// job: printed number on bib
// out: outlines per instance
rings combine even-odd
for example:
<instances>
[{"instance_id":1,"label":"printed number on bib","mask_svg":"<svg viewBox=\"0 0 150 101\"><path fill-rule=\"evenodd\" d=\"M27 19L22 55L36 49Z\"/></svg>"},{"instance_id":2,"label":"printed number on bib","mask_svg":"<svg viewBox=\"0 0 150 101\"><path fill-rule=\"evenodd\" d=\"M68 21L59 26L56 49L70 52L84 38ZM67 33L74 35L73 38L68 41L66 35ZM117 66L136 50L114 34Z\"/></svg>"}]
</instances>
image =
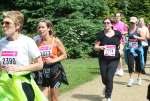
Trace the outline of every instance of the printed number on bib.
<instances>
[{"instance_id":1,"label":"printed number on bib","mask_svg":"<svg viewBox=\"0 0 150 101\"><path fill-rule=\"evenodd\" d=\"M116 50L116 46L114 45L105 45L104 56L115 56Z\"/></svg>"},{"instance_id":2,"label":"printed number on bib","mask_svg":"<svg viewBox=\"0 0 150 101\"><path fill-rule=\"evenodd\" d=\"M39 47L40 51L42 57L49 57L51 53L51 50L49 46L47 45L43 45L45 46L41 46Z\"/></svg>"},{"instance_id":3,"label":"printed number on bib","mask_svg":"<svg viewBox=\"0 0 150 101\"><path fill-rule=\"evenodd\" d=\"M135 39L129 39L129 47L132 48L138 48L138 41Z\"/></svg>"},{"instance_id":4,"label":"printed number on bib","mask_svg":"<svg viewBox=\"0 0 150 101\"><path fill-rule=\"evenodd\" d=\"M16 64L17 51L2 51L1 56L1 65L15 64Z\"/></svg>"}]
</instances>

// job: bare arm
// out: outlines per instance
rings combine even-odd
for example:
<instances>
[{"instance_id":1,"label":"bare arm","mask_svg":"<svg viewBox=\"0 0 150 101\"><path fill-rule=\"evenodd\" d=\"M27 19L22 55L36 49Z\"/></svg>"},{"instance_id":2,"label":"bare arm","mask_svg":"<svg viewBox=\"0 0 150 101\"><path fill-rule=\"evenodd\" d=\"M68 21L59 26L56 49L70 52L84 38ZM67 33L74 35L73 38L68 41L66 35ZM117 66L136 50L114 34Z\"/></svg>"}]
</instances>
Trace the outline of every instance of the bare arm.
<instances>
[{"instance_id":1,"label":"bare arm","mask_svg":"<svg viewBox=\"0 0 150 101\"><path fill-rule=\"evenodd\" d=\"M145 41L146 40L146 36L147 36L145 32L143 30L139 30L139 34L141 35L136 37L136 38L141 41Z\"/></svg>"},{"instance_id":2,"label":"bare arm","mask_svg":"<svg viewBox=\"0 0 150 101\"><path fill-rule=\"evenodd\" d=\"M43 64L42 59L41 57L37 57L34 61L34 63L30 64L31 65L21 67L20 70L23 71L34 71L41 70L43 68Z\"/></svg>"},{"instance_id":3,"label":"bare arm","mask_svg":"<svg viewBox=\"0 0 150 101\"><path fill-rule=\"evenodd\" d=\"M19 67L15 65L7 65L7 66L2 69L5 70L8 72L19 72L30 71L34 71L41 70L43 67L43 63L41 57L37 57L34 61L35 62L27 66L23 66Z\"/></svg>"},{"instance_id":4,"label":"bare arm","mask_svg":"<svg viewBox=\"0 0 150 101\"><path fill-rule=\"evenodd\" d=\"M146 34L147 39L150 39L150 33L147 27Z\"/></svg>"},{"instance_id":5,"label":"bare arm","mask_svg":"<svg viewBox=\"0 0 150 101\"><path fill-rule=\"evenodd\" d=\"M94 46L94 50L97 51L104 50L104 46L100 46L100 41L96 41Z\"/></svg>"},{"instance_id":6,"label":"bare arm","mask_svg":"<svg viewBox=\"0 0 150 101\"><path fill-rule=\"evenodd\" d=\"M56 39L57 46L60 51L60 56L56 58L56 62L63 60L67 58L67 54L65 50L65 48L62 42L57 38Z\"/></svg>"},{"instance_id":7,"label":"bare arm","mask_svg":"<svg viewBox=\"0 0 150 101\"><path fill-rule=\"evenodd\" d=\"M55 57L55 55L54 57L52 53L51 56L51 57L47 58L46 61L47 64L50 64L58 62L67 58L67 56L64 45L63 44L57 37L54 42L55 42L59 50L60 54L59 55ZM51 58L52 56L54 58Z\"/></svg>"}]
</instances>

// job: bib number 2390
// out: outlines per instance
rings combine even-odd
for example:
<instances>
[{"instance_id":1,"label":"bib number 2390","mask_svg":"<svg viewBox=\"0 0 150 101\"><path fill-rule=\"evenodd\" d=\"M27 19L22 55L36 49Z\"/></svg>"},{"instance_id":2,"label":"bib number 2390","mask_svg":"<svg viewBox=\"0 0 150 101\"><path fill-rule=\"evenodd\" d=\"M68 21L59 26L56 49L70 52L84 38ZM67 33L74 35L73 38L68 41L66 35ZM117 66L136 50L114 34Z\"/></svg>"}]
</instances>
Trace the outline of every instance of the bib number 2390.
<instances>
[{"instance_id":1,"label":"bib number 2390","mask_svg":"<svg viewBox=\"0 0 150 101\"><path fill-rule=\"evenodd\" d=\"M1 56L1 65L15 64L16 64L17 51L2 51Z\"/></svg>"}]
</instances>

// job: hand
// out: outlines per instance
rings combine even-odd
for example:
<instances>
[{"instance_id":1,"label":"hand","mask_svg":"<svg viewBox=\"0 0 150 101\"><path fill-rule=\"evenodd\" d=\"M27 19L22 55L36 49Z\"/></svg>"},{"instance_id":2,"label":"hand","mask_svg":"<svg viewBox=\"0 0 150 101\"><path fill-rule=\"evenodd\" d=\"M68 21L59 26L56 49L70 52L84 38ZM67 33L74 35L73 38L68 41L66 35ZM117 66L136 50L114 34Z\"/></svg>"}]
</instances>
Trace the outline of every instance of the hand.
<instances>
[{"instance_id":1,"label":"hand","mask_svg":"<svg viewBox=\"0 0 150 101\"><path fill-rule=\"evenodd\" d=\"M138 37L137 35L133 35L133 36L136 40Z\"/></svg>"},{"instance_id":2,"label":"hand","mask_svg":"<svg viewBox=\"0 0 150 101\"><path fill-rule=\"evenodd\" d=\"M100 48L100 50L104 50L105 48L105 46L99 46Z\"/></svg>"},{"instance_id":3,"label":"hand","mask_svg":"<svg viewBox=\"0 0 150 101\"><path fill-rule=\"evenodd\" d=\"M20 70L20 68L15 65L11 64L8 65L2 68L5 70L10 73L19 72Z\"/></svg>"}]
</instances>

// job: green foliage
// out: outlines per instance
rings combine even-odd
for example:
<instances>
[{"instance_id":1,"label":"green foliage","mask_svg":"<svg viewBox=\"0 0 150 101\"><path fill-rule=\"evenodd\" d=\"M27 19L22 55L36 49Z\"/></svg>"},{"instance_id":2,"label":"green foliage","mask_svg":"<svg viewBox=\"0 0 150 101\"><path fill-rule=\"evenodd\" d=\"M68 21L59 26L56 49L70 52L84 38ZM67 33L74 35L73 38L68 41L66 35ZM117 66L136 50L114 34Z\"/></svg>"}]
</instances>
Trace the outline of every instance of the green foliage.
<instances>
[{"instance_id":1,"label":"green foliage","mask_svg":"<svg viewBox=\"0 0 150 101\"><path fill-rule=\"evenodd\" d=\"M137 0L135 1L129 0L128 15L128 16L132 16L143 17L148 21L150 21L150 0Z\"/></svg>"},{"instance_id":2,"label":"green foliage","mask_svg":"<svg viewBox=\"0 0 150 101\"><path fill-rule=\"evenodd\" d=\"M94 22L90 20L80 19L67 19L63 20L59 21L59 22L55 27L57 32L57 36L60 36L64 43L68 53L68 56L71 58L78 58L84 56L86 55L84 54L90 54L88 53L92 52L93 43L95 40L95 33L101 29L100 22L101 21L96 21Z\"/></svg>"},{"instance_id":3,"label":"green foliage","mask_svg":"<svg viewBox=\"0 0 150 101\"><path fill-rule=\"evenodd\" d=\"M1 0L0 3L0 22L2 19L2 11L11 10L20 10L25 16L24 33L30 34L30 36L31 36L36 33L36 30L37 24L41 18L45 18L50 20L53 22L57 35L64 43L68 53L69 58L76 58L83 57L91 55L94 56L95 54L93 50L93 44L95 40L95 33L100 30L102 29L102 25L101 20L106 16L111 16L115 14L116 12L121 11L125 16L125 20L127 20L131 16L143 17L146 19L146 23L150 21L150 0ZM2 33L1 27L0 29L0 33Z\"/></svg>"}]
</instances>

